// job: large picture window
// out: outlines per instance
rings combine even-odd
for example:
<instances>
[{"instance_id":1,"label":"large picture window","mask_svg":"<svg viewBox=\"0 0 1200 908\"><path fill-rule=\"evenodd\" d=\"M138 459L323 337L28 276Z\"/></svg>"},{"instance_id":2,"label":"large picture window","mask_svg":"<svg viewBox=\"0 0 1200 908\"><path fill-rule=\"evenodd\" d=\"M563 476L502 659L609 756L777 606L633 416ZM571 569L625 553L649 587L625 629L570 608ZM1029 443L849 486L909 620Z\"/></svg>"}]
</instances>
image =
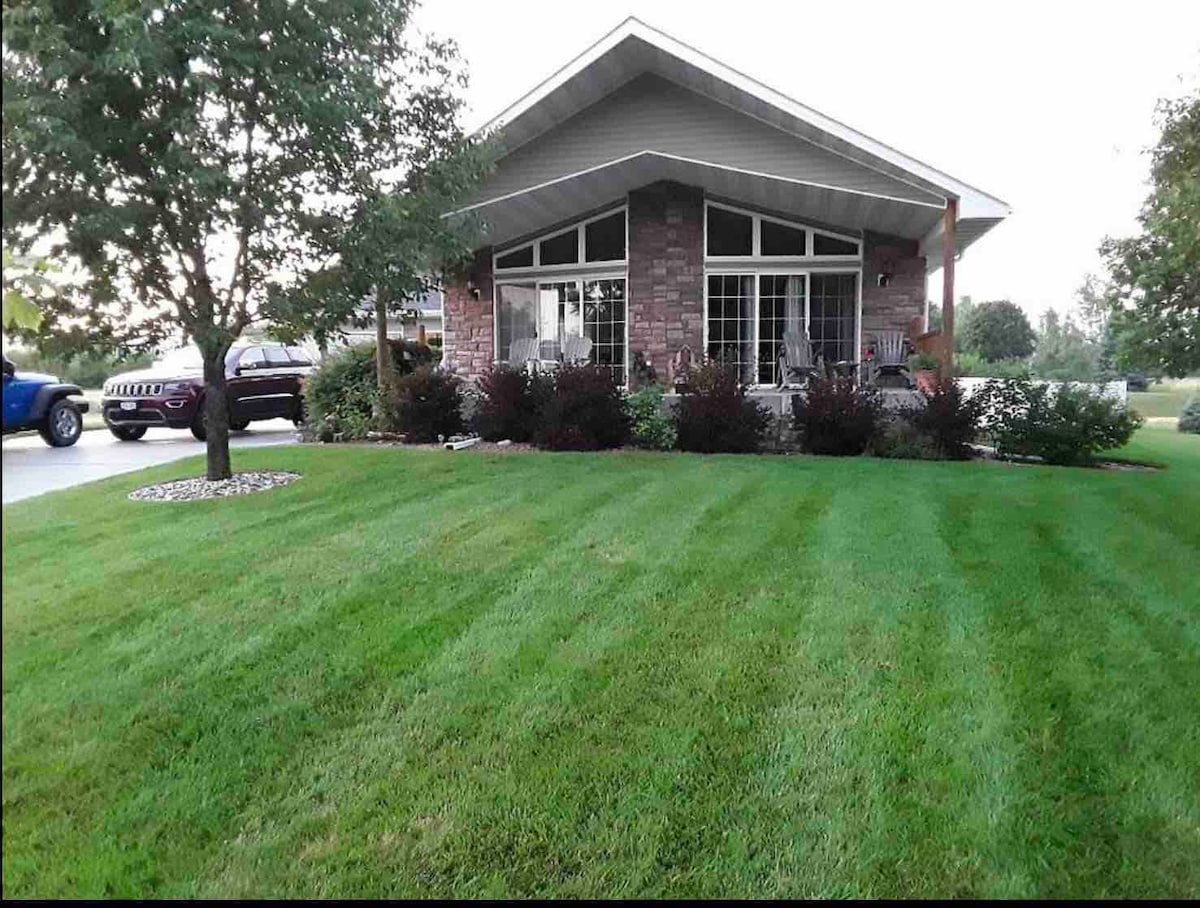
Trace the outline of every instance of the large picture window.
<instances>
[{"instance_id":1,"label":"large picture window","mask_svg":"<svg viewBox=\"0 0 1200 908\"><path fill-rule=\"evenodd\" d=\"M626 303L624 278L580 278L564 280L498 283L496 288L497 360L512 362L514 342L537 339L537 358L548 364L559 361L567 338L571 335L588 337L592 342L590 361L613 369L619 382L623 382L626 359Z\"/></svg>"},{"instance_id":2,"label":"large picture window","mask_svg":"<svg viewBox=\"0 0 1200 908\"><path fill-rule=\"evenodd\" d=\"M857 327L858 273L772 273L762 268L748 273L708 274L706 281L706 352L711 359L735 367L743 382L770 385L780 382L779 362L785 332L807 333L815 351L827 364L856 361Z\"/></svg>"},{"instance_id":3,"label":"large picture window","mask_svg":"<svg viewBox=\"0 0 1200 908\"><path fill-rule=\"evenodd\" d=\"M855 362L855 326L857 303L857 274L812 274L809 302L809 337L826 362Z\"/></svg>"},{"instance_id":4,"label":"large picture window","mask_svg":"<svg viewBox=\"0 0 1200 908\"><path fill-rule=\"evenodd\" d=\"M707 353L710 359L735 368L744 382L754 381L754 357L753 353L754 333L754 275L721 274L708 276Z\"/></svg>"}]
</instances>

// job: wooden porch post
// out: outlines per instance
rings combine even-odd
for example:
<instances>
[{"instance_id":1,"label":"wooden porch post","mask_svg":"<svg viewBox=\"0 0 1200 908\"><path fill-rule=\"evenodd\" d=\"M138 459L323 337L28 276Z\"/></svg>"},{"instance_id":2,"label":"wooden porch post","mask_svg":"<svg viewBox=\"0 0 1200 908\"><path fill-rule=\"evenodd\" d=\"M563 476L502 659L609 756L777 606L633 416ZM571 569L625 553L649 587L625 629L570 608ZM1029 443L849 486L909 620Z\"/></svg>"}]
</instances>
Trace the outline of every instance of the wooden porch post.
<instances>
[{"instance_id":1,"label":"wooden porch post","mask_svg":"<svg viewBox=\"0 0 1200 908\"><path fill-rule=\"evenodd\" d=\"M956 230L958 199L947 199L944 217L943 240L943 306L941 364L943 374L947 376L952 375L955 344L955 313L954 306L955 282Z\"/></svg>"}]
</instances>

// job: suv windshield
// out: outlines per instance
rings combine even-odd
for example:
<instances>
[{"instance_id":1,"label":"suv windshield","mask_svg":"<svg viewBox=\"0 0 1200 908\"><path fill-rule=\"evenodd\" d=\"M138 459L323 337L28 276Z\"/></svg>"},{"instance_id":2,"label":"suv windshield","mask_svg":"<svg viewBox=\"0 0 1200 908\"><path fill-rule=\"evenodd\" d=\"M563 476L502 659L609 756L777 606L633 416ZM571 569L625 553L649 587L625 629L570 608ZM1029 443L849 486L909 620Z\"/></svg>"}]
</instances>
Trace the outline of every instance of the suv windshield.
<instances>
[{"instance_id":1,"label":"suv windshield","mask_svg":"<svg viewBox=\"0 0 1200 908\"><path fill-rule=\"evenodd\" d=\"M184 374L203 371L203 358L198 348L193 345L189 345L165 352L155 363L156 368L166 371L172 371ZM227 368L236 357L244 345L234 347L227 353L226 360Z\"/></svg>"}]
</instances>

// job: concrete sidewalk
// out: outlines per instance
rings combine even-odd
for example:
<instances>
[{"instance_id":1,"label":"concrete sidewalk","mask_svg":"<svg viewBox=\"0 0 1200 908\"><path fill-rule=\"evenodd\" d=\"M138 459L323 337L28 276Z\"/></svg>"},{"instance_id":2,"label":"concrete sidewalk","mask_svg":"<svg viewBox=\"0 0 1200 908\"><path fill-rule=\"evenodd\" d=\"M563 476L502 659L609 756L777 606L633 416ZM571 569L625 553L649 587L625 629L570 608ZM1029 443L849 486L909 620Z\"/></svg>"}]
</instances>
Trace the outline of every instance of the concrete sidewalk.
<instances>
[{"instance_id":1,"label":"concrete sidewalk","mask_svg":"<svg viewBox=\"0 0 1200 908\"><path fill-rule=\"evenodd\" d=\"M3 443L2 479L2 501L6 503L191 456L205 454L205 443L196 441L189 431L151 428L140 442L120 442L106 430L84 431L76 445L66 448L51 448L37 436L6 439ZM231 433L231 448L239 448L291 444L296 442L296 431L290 422L281 419L253 423L248 431Z\"/></svg>"}]
</instances>

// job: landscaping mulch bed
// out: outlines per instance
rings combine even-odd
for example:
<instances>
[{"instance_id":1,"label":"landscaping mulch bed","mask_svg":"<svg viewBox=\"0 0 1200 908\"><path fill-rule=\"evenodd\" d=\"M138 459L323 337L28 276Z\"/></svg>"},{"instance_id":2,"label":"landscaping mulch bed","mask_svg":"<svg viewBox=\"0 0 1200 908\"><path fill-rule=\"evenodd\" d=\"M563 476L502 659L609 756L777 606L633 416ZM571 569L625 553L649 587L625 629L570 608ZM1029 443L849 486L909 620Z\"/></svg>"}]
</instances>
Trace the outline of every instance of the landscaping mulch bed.
<instances>
[{"instance_id":1,"label":"landscaping mulch bed","mask_svg":"<svg viewBox=\"0 0 1200 908\"><path fill-rule=\"evenodd\" d=\"M234 474L229 480L210 481L202 477L174 481L143 487L133 491L127 496L131 501L189 501L208 500L239 495L252 494L287 485L300 478L300 474L278 471L248 471Z\"/></svg>"}]
</instances>

